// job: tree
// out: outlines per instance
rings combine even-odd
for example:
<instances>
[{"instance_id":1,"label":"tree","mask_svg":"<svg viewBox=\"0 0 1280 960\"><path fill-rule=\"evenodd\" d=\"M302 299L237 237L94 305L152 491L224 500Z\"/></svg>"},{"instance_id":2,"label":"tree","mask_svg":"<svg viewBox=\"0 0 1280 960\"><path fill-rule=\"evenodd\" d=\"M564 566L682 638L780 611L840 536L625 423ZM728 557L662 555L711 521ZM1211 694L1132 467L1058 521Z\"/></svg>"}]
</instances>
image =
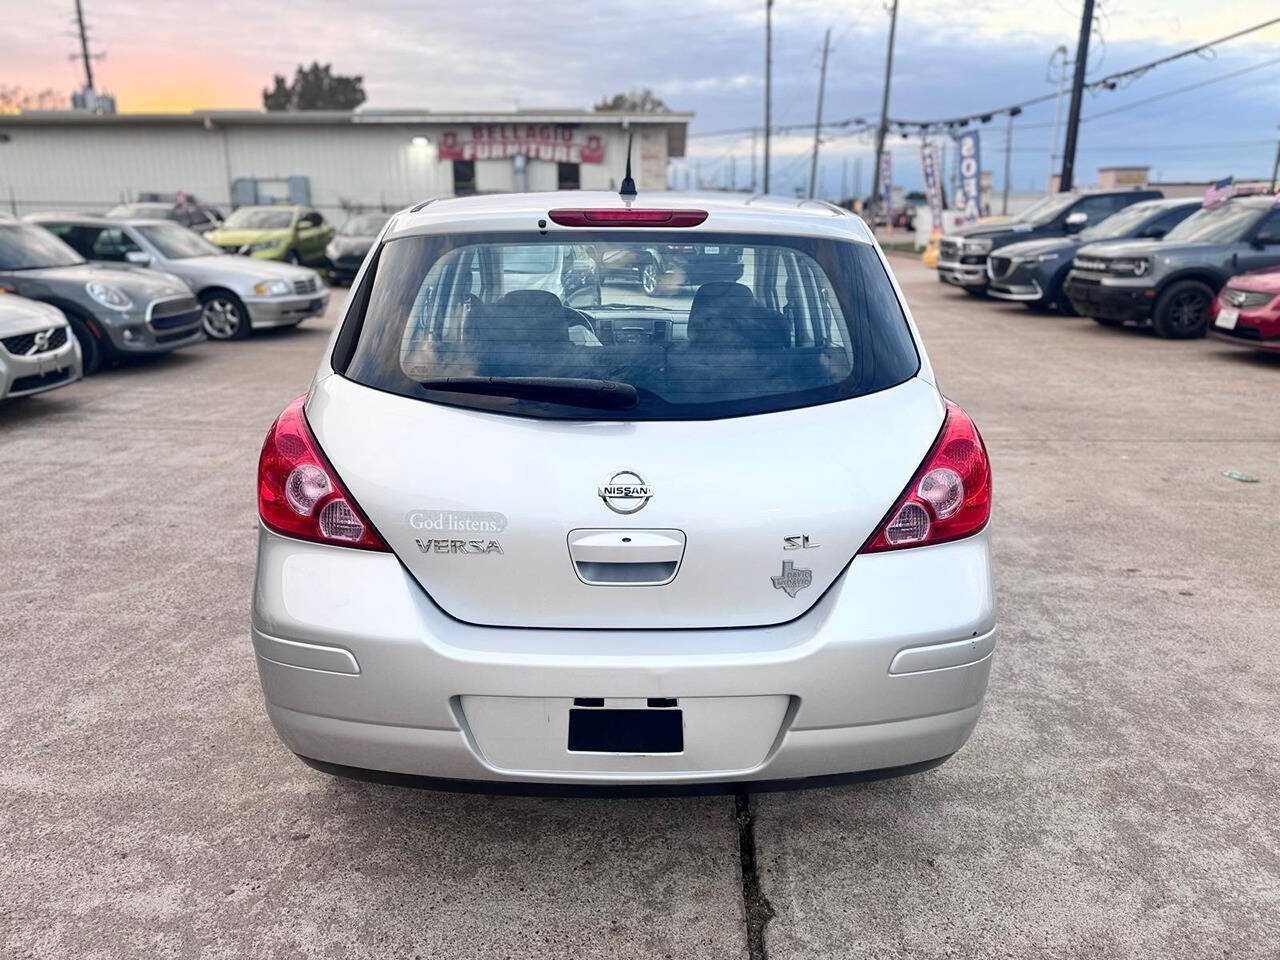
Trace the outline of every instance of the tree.
<instances>
[{"instance_id":1,"label":"tree","mask_svg":"<svg viewBox=\"0 0 1280 960\"><path fill-rule=\"evenodd\" d=\"M664 113L670 112L670 108L648 88L637 91L621 92L602 100L594 106L594 110L598 112Z\"/></svg>"},{"instance_id":2,"label":"tree","mask_svg":"<svg viewBox=\"0 0 1280 960\"><path fill-rule=\"evenodd\" d=\"M45 89L37 91L30 91L20 86L0 84L0 113L17 113L24 110L66 110L66 97L52 89Z\"/></svg>"},{"instance_id":3,"label":"tree","mask_svg":"<svg viewBox=\"0 0 1280 960\"><path fill-rule=\"evenodd\" d=\"M363 76L344 76L331 74L331 64L314 63L309 67L298 66L292 83L287 83L283 75L275 75L272 89L263 89L263 106L268 111L345 110L353 110L367 100L363 87Z\"/></svg>"}]
</instances>

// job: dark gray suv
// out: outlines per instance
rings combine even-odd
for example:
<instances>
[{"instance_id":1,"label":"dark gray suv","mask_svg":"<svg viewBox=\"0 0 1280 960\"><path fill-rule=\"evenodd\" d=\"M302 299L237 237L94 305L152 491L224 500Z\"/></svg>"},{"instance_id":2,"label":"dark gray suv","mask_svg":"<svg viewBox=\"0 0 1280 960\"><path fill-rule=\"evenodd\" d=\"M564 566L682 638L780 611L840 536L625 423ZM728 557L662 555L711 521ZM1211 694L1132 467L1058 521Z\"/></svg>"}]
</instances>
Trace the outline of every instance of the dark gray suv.
<instances>
[{"instance_id":1,"label":"dark gray suv","mask_svg":"<svg viewBox=\"0 0 1280 960\"><path fill-rule=\"evenodd\" d=\"M1117 326L1127 322L1150 325L1158 335L1171 338L1201 337L1208 327L1210 307L1217 292L1235 274L1280 265L1280 208L1272 196L1237 197L1192 214L1160 240L1126 240L1085 245L1076 253L1064 288L1074 310L1104 325Z\"/></svg>"}]
</instances>

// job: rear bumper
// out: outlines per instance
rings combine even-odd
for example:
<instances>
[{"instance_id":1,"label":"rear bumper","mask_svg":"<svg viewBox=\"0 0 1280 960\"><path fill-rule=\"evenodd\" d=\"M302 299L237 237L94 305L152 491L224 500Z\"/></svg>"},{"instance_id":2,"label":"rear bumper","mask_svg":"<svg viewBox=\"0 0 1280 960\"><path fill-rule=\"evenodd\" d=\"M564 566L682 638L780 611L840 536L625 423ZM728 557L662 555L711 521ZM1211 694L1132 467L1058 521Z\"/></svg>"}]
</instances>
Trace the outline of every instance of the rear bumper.
<instances>
[{"instance_id":1,"label":"rear bumper","mask_svg":"<svg viewBox=\"0 0 1280 960\"><path fill-rule=\"evenodd\" d=\"M331 292L326 288L320 288L315 293L299 296L268 298L245 298L244 302L249 314L251 327L257 329L297 324L308 317L322 315L327 308Z\"/></svg>"},{"instance_id":2,"label":"rear bumper","mask_svg":"<svg viewBox=\"0 0 1280 960\"><path fill-rule=\"evenodd\" d=\"M696 785L789 780L901 768L941 760L963 745L978 720L993 655L995 618L987 533L941 546L860 557L814 607L800 619L774 627L679 631L570 630L491 628L460 623L439 610L393 556L305 543L261 530L252 633L268 713L283 742L302 758L361 771L487 784L568 784L606 787ZM675 698L684 714L685 744L682 754L572 754L563 738L564 717L576 696L617 700ZM926 604L909 584L929 584L932 596ZM509 723L517 716L539 716L537 724Z\"/></svg>"},{"instance_id":3,"label":"rear bumper","mask_svg":"<svg viewBox=\"0 0 1280 960\"><path fill-rule=\"evenodd\" d=\"M944 282L954 285L969 288L985 288L988 283L988 278L985 264L965 264L955 261L949 261L939 260L937 266L938 278Z\"/></svg>"}]
</instances>

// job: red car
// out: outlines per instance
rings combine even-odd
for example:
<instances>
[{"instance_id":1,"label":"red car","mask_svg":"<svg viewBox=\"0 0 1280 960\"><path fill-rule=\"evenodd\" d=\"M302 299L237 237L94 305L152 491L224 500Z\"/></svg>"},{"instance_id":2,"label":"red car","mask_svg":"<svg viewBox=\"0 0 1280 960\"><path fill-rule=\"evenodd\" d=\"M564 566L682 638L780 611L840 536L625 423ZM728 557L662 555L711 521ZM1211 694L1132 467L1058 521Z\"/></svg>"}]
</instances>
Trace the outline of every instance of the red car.
<instances>
[{"instance_id":1,"label":"red car","mask_svg":"<svg viewBox=\"0 0 1280 960\"><path fill-rule=\"evenodd\" d=\"M1280 351L1280 268L1233 276L1220 291L1213 302L1210 313L1212 323L1208 331L1215 337L1238 345L1260 350Z\"/></svg>"}]
</instances>

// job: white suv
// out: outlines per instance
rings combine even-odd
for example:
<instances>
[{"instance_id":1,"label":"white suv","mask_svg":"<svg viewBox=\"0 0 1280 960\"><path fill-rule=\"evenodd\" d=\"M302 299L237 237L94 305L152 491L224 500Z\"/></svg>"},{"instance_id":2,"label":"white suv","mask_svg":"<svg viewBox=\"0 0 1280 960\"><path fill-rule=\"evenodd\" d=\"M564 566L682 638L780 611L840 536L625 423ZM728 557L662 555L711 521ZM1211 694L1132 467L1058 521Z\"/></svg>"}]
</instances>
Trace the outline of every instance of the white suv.
<instances>
[{"instance_id":1,"label":"white suv","mask_svg":"<svg viewBox=\"0 0 1280 960\"><path fill-rule=\"evenodd\" d=\"M903 774L938 765L966 742L980 714L994 647L995 609L988 540L991 482L986 450L970 418L941 395L899 290L867 226L843 210L816 202L655 194L629 203L613 194L563 193L476 197L427 203L393 216L369 254L310 391L286 409L268 433L259 465L260 536L252 631L268 712L283 742L308 763L333 773L398 782L466 781L485 789L533 789L532 785L669 789ZM527 289L509 290L508 256L530 263L529 246L642 249L655 243L684 245L722 264L721 275L698 277L675 296L604 282L599 305L568 305L534 277Z\"/></svg>"}]
</instances>

